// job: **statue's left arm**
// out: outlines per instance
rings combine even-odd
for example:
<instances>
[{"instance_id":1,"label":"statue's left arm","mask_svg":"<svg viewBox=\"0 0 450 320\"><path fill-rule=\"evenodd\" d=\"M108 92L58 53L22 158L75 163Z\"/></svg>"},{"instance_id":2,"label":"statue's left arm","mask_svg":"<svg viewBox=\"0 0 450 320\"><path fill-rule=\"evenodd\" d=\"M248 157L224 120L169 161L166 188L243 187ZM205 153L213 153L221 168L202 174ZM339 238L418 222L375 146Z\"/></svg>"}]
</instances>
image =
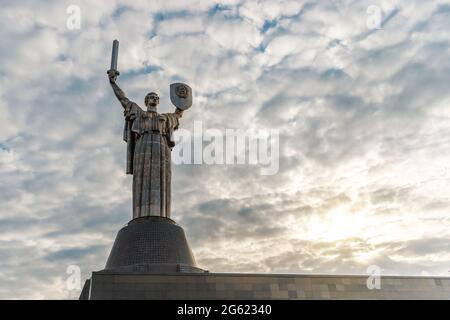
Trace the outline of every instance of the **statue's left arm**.
<instances>
[{"instance_id":1,"label":"statue's left arm","mask_svg":"<svg viewBox=\"0 0 450 320\"><path fill-rule=\"evenodd\" d=\"M183 114L183 110L176 108L175 112L171 113L170 112L171 119L174 119L168 123L170 123L171 130L177 130L179 126L180 118L181 118Z\"/></svg>"},{"instance_id":2,"label":"statue's left arm","mask_svg":"<svg viewBox=\"0 0 450 320\"><path fill-rule=\"evenodd\" d=\"M168 143L170 148L172 148L175 144L173 140L173 131L177 130L179 126L179 120L182 116L183 112L183 110L177 108L174 113L169 113L163 114L164 118L166 122L166 135L168 139Z\"/></svg>"},{"instance_id":3,"label":"statue's left arm","mask_svg":"<svg viewBox=\"0 0 450 320\"><path fill-rule=\"evenodd\" d=\"M177 118L178 119L182 117L183 112L184 111L178 108L177 107L174 113L174 114Z\"/></svg>"}]
</instances>

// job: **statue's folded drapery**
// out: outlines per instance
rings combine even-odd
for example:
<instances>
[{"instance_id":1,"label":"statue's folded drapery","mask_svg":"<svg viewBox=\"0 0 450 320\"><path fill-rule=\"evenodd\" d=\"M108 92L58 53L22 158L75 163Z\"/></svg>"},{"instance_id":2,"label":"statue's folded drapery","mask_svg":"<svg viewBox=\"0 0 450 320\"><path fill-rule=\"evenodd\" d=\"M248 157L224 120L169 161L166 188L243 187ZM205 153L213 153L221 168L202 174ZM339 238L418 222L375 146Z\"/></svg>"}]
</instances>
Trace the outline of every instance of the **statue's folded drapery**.
<instances>
[{"instance_id":1,"label":"statue's folded drapery","mask_svg":"<svg viewBox=\"0 0 450 320\"><path fill-rule=\"evenodd\" d=\"M173 147L172 136L172 132L178 128L178 119L177 115L173 113L161 114L143 111L137 104L130 101L126 105L124 111L125 120L124 139L127 143L127 159L126 170L127 174L133 174L133 218L148 216L157 216L170 217L171 185L171 148Z\"/></svg>"}]
</instances>

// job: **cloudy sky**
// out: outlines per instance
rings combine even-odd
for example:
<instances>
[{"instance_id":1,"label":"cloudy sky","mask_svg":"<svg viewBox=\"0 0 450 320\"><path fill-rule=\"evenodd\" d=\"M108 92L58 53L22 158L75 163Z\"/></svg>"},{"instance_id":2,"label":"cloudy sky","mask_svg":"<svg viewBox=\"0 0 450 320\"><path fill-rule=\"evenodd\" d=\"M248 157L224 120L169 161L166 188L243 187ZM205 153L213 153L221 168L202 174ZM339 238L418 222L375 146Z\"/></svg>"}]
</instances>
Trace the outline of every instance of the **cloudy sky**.
<instances>
[{"instance_id":1,"label":"cloudy sky","mask_svg":"<svg viewBox=\"0 0 450 320\"><path fill-rule=\"evenodd\" d=\"M160 92L162 113L174 110L168 98L170 82L186 81L194 90L194 105L183 116L182 128L191 129L195 120L202 120L205 128L232 129L278 129L280 133L280 166L277 175L262 176L257 165L173 165L173 218L184 228L200 267L217 272L365 274L368 266L377 264L384 274L413 275L449 275L450 265L450 124L450 1L389 0L255 1L251 0L177 1L61 1L1 0L0 26L0 298L77 298L79 292L66 290L67 266L80 266L83 280L103 268L117 232L131 218L131 176L125 175L125 144L122 140L123 110L112 94L107 79L112 39L120 39L119 83L129 97L141 105L147 91ZM73 23L72 4L80 8L80 29Z\"/></svg>"}]
</instances>

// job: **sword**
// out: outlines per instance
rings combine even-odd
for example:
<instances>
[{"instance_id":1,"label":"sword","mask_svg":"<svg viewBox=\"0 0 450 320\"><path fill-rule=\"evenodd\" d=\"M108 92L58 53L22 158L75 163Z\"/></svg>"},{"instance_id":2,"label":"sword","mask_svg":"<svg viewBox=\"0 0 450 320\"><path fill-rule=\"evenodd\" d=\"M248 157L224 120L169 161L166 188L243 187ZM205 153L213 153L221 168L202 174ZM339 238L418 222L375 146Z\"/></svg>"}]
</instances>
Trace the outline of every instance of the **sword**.
<instances>
[{"instance_id":1,"label":"sword","mask_svg":"<svg viewBox=\"0 0 450 320\"><path fill-rule=\"evenodd\" d=\"M111 62L110 69L107 73L113 72L116 75L120 75L119 71L117 70L117 66L119 46L119 42L118 40L114 40L113 42L112 49Z\"/></svg>"}]
</instances>

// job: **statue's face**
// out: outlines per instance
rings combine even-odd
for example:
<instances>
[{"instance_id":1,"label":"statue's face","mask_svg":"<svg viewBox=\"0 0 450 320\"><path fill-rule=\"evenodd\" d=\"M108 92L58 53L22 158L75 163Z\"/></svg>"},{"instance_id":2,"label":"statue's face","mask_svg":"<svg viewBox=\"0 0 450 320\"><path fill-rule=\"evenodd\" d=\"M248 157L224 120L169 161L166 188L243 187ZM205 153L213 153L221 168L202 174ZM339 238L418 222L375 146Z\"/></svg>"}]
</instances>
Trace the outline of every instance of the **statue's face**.
<instances>
[{"instance_id":1,"label":"statue's face","mask_svg":"<svg viewBox=\"0 0 450 320\"><path fill-rule=\"evenodd\" d=\"M147 107L155 108L159 103L159 98L157 94L151 93L152 94L148 94L145 99L145 103Z\"/></svg>"}]
</instances>

